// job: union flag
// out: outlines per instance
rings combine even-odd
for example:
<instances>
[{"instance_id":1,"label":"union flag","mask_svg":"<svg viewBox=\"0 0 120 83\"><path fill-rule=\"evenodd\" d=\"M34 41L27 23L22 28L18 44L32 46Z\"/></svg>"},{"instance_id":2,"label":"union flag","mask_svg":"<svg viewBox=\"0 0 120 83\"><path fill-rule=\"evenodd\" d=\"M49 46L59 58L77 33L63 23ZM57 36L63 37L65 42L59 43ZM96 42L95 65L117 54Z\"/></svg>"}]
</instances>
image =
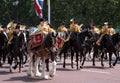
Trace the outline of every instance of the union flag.
<instances>
[{"instance_id":1,"label":"union flag","mask_svg":"<svg viewBox=\"0 0 120 83\"><path fill-rule=\"evenodd\" d=\"M41 19L43 17L42 13L43 5L44 0L34 0L34 5L37 16L39 16Z\"/></svg>"}]
</instances>

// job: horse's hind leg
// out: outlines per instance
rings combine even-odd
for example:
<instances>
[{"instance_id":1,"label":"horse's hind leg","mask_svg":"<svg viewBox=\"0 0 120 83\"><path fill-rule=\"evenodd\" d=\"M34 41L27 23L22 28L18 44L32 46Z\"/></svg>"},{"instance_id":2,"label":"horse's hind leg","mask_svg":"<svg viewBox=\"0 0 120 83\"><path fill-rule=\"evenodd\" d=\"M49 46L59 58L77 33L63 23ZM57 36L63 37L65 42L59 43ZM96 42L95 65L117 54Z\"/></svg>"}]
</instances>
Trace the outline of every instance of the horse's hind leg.
<instances>
[{"instance_id":1,"label":"horse's hind leg","mask_svg":"<svg viewBox=\"0 0 120 83\"><path fill-rule=\"evenodd\" d=\"M114 61L113 66L115 66L117 62L120 58L119 56L119 52L116 52L114 53L116 57L115 63Z\"/></svg>"},{"instance_id":2,"label":"horse's hind leg","mask_svg":"<svg viewBox=\"0 0 120 83\"><path fill-rule=\"evenodd\" d=\"M80 67L81 68L83 68L84 63L86 59L86 57L87 56L83 55L83 61Z\"/></svg>"},{"instance_id":3,"label":"horse's hind leg","mask_svg":"<svg viewBox=\"0 0 120 83\"><path fill-rule=\"evenodd\" d=\"M10 57L9 56L8 61L10 65L10 72L12 72L12 65L13 59L14 58Z\"/></svg>"},{"instance_id":4,"label":"horse's hind leg","mask_svg":"<svg viewBox=\"0 0 120 83\"><path fill-rule=\"evenodd\" d=\"M18 65L19 64L18 59L19 58L15 57L15 66L13 66L13 69L16 69Z\"/></svg>"},{"instance_id":5,"label":"horse's hind leg","mask_svg":"<svg viewBox=\"0 0 120 83\"><path fill-rule=\"evenodd\" d=\"M74 68L73 66L74 62L73 61L74 53L75 52L71 51L71 67Z\"/></svg>"},{"instance_id":6,"label":"horse's hind leg","mask_svg":"<svg viewBox=\"0 0 120 83\"><path fill-rule=\"evenodd\" d=\"M77 65L76 63L77 69L78 70L79 69L78 66L78 52L76 52L76 61Z\"/></svg>"},{"instance_id":7,"label":"horse's hind leg","mask_svg":"<svg viewBox=\"0 0 120 83\"><path fill-rule=\"evenodd\" d=\"M49 59L47 59L45 60L47 71L49 71Z\"/></svg>"}]
</instances>

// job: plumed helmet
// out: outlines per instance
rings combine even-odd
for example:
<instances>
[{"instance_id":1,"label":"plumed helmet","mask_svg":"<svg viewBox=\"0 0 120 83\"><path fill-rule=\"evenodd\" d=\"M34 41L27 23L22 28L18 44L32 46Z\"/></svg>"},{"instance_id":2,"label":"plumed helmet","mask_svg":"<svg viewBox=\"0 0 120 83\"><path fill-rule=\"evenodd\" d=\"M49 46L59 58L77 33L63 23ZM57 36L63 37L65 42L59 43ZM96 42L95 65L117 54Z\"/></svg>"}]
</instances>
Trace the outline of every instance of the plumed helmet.
<instances>
[{"instance_id":1,"label":"plumed helmet","mask_svg":"<svg viewBox=\"0 0 120 83\"><path fill-rule=\"evenodd\" d=\"M12 20L11 22L8 23L7 28L9 28L14 24Z\"/></svg>"},{"instance_id":2,"label":"plumed helmet","mask_svg":"<svg viewBox=\"0 0 120 83\"><path fill-rule=\"evenodd\" d=\"M44 18L40 18L40 22L44 22L46 20Z\"/></svg>"}]
</instances>

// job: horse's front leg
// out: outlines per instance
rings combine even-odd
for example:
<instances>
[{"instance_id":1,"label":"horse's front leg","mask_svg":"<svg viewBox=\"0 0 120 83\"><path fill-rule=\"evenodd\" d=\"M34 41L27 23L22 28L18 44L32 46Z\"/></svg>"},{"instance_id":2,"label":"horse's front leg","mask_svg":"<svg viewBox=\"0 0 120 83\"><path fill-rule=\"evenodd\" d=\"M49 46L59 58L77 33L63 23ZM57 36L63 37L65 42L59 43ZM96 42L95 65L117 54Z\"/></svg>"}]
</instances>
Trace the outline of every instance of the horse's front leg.
<instances>
[{"instance_id":1,"label":"horse's front leg","mask_svg":"<svg viewBox=\"0 0 120 83\"><path fill-rule=\"evenodd\" d=\"M40 77L41 75L40 71L39 73L39 68L38 68L40 61L40 57L36 57L35 65L35 69L34 73L35 71L35 76Z\"/></svg>"},{"instance_id":2,"label":"horse's front leg","mask_svg":"<svg viewBox=\"0 0 120 83\"><path fill-rule=\"evenodd\" d=\"M78 64L79 66L78 61L78 52L76 52L76 61L77 65L76 63L77 71L79 69Z\"/></svg>"},{"instance_id":3,"label":"horse's front leg","mask_svg":"<svg viewBox=\"0 0 120 83\"><path fill-rule=\"evenodd\" d=\"M33 53L29 53L30 57L29 62L29 68L27 72L28 77L29 76L33 76L34 75L32 70L33 62Z\"/></svg>"},{"instance_id":4,"label":"horse's front leg","mask_svg":"<svg viewBox=\"0 0 120 83\"><path fill-rule=\"evenodd\" d=\"M74 68L73 63L74 65L73 59L74 55L74 51L71 50L71 67Z\"/></svg>"},{"instance_id":5,"label":"horse's front leg","mask_svg":"<svg viewBox=\"0 0 120 83\"><path fill-rule=\"evenodd\" d=\"M82 57L83 55L83 60L81 65L80 68L83 68L84 63L86 59L86 57L85 53L81 53Z\"/></svg>"},{"instance_id":6,"label":"horse's front leg","mask_svg":"<svg viewBox=\"0 0 120 83\"><path fill-rule=\"evenodd\" d=\"M64 57L63 68L67 67L66 66L66 51L64 54Z\"/></svg>"},{"instance_id":7,"label":"horse's front leg","mask_svg":"<svg viewBox=\"0 0 120 83\"><path fill-rule=\"evenodd\" d=\"M46 67L45 58L44 56L42 59L42 70L41 79L48 79L49 78L47 74L46 76L46 70L45 72Z\"/></svg>"},{"instance_id":8,"label":"horse's front leg","mask_svg":"<svg viewBox=\"0 0 120 83\"><path fill-rule=\"evenodd\" d=\"M101 66L104 67L103 61L104 55L104 53L102 53L101 58Z\"/></svg>"},{"instance_id":9,"label":"horse's front leg","mask_svg":"<svg viewBox=\"0 0 120 83\"><path fill-rule=\"evenodd\" d=\"M2 65L2 61L1 63L2 57L0 52L0 68Z\"/></svg>"},{"instance_id":10,"label":"horse's front leg","mask_svg":"<svg viewBox=\"0 0 120 83\"><path fill-rule=\"evenodd\" d=\"M12 67L13 57L10 56L8 59L9 65L10 63L10 72L12 72Z\"/></svg>"},{"instance_id":11,"label":"horse's front leg","mask_svg":"<svg viewBox=\"0 0 120 83\"><path fill-rule=\"evenodd\" d=\"M113 66L115 66L117 62L120 58L119 55L119 51L115 52L114 53L116 57L116 59L114 63L113 62Z\"/></svg>"},{"instance_id":12,"label":"horse's front leg","mask_svg":"<svg viewBox=\"0 0 120 83\"><path fill-rule=\"evenodd\" d=\"M109 55L109 67L111 68L112 67L111 63L112 57L112 52L110 52Z\"/></svg>"},{"instance_id":13,"label":"horse's front leg","mask_svg":"<svg viewBox=\"0 0 120 83\"><path fill-rule=\"evenodd\" d=\"M52 64L52 68L51 68L49 73L50 77L51 77L55 76L56 72L56 61L53 61Z\"/></svg>"},{"instance_id":14,"label":"horse's front leg","mask_svg":"<svg viewBox=\"0 0 120 83\"><path fill-rule=\"evenodd\" d=\"M47 59L45 60L47 71L49 71L49 59Z\"/></svg>"}]
</instances>

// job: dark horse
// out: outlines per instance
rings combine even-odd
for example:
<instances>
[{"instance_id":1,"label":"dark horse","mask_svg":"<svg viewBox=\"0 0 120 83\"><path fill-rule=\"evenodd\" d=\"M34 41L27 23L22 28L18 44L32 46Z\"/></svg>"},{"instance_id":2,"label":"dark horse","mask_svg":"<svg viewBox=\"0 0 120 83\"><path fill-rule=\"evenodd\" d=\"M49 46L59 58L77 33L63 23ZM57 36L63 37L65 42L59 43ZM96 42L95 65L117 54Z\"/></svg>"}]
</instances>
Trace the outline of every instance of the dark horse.
<instances>
[{"instance_id":1,"label":"dark horse","mask_svg":"<svg viewBox=\"0 0 120 83\"><path fill-rule=\"evenodd\" d=\"M81 62L83 58L83 60L82 64L84 64L85 59L85 55L86 51L85 53L86 46L87 44L85 42L86 40L91 38L92 36L92 32L86 29L86 30L83 31L79 33L77 32L72 33L70 37L69 41L65 42L65 45L64 43L62 50L61 48L60 54L64 53L64 61L63 66L65 69L65 64L66 54L69 48L71 49L71 66L73 69L73 61L74 53L76 53L76 60L77 64L76 65L78 70L79 53L80 55L81 60L80 60Z\"/></svg>"},{"instance_id":2,"label":"dark horse","mask_svg":"<svg viewBox=\"0 0 120 83\"><path fill-rule=\"evenodd\" d=\"M0 31L0 66L1 66L5 63L7 52L7 47L8 37L5 31ZM3 64L2 62L3 60Z\"/></svg>"},{"instance_id":3,"label":"dark horse","mask_svg":"<svg viewBox=\"0 0 120 83\"><path fill-rule=\"evenodd\" d=\"M117 33L113 35L112 36L113 43L118 51L120 51L120 32L118 33Z\"/></svg>"},{"instance_id":4,"label":"dark horse","mask_svg":"<svg viewBox=\"0 0 120 83\"><path fill-rule=\"evenodd\" d=\"M31 40L32 41L31 39L28 46L28 50L30 51L28 51L30 55L30 61L29 66L28 75L33 76L31 75L39 76L44 79L48 79L48 77L45 72L45 60L47 59L51 59L52 63L52 70L51 68L49 72L50 76L54 76L56 71L56 64L55 60L56 54L56 49L55 45L56 41L56 34L52 33L49 33L45 35L43 40L42 44L36 47L31 48L32 46ZM42 73L40 73L38 69L39 62L40 58L42 61ZM35 70L34 75L32 71L33 71L32 67L33 65ZM33 56L35 56L35 63L33 60Z\"/></svg>"},{"instance_id":5,"label":"dark horse","mask_svg":"<svg viewBox=\"0 0 120 83\"><path fill-rule=\"evenodd\" d=\"M24 39L22 33L23 32L18 31L14 31L13 34L13 38L10 45L8 46L10 55L8 57L8 62L10 65L10 72L12 72L12 66L12 62L15 61L15 66L13 68L16 69L19 63L19 72L21 72L21 69L23 62L24 64L23 59L22 48L24 40L22 39Z\"/></svg>"},{"instance_id":6,"label":"dark horse","mask_svg":"<svg viewBox=\"0 0 120 83\"><path fill-rule=\"evenodd\" d=\"M114 54L116 56L115 63L114 61L113 66L115 66L119 58L119 56L116 48L115 47L116 42L117 43L119 39L118 39L120 35L117 33L111 36L106 34L107 35L104 35L101 41L101 45L99 47L95 42L94 46L93 59L93 64L95 67L95 58L98 54L98 52L101 52L101 56L100 54L101 58L101 62L102 68L104 66L103 61L105 51L107 51L109 54L109 67L112 67L111 62L112 58L112 54Z\"/></svg>"}]
</instances>

